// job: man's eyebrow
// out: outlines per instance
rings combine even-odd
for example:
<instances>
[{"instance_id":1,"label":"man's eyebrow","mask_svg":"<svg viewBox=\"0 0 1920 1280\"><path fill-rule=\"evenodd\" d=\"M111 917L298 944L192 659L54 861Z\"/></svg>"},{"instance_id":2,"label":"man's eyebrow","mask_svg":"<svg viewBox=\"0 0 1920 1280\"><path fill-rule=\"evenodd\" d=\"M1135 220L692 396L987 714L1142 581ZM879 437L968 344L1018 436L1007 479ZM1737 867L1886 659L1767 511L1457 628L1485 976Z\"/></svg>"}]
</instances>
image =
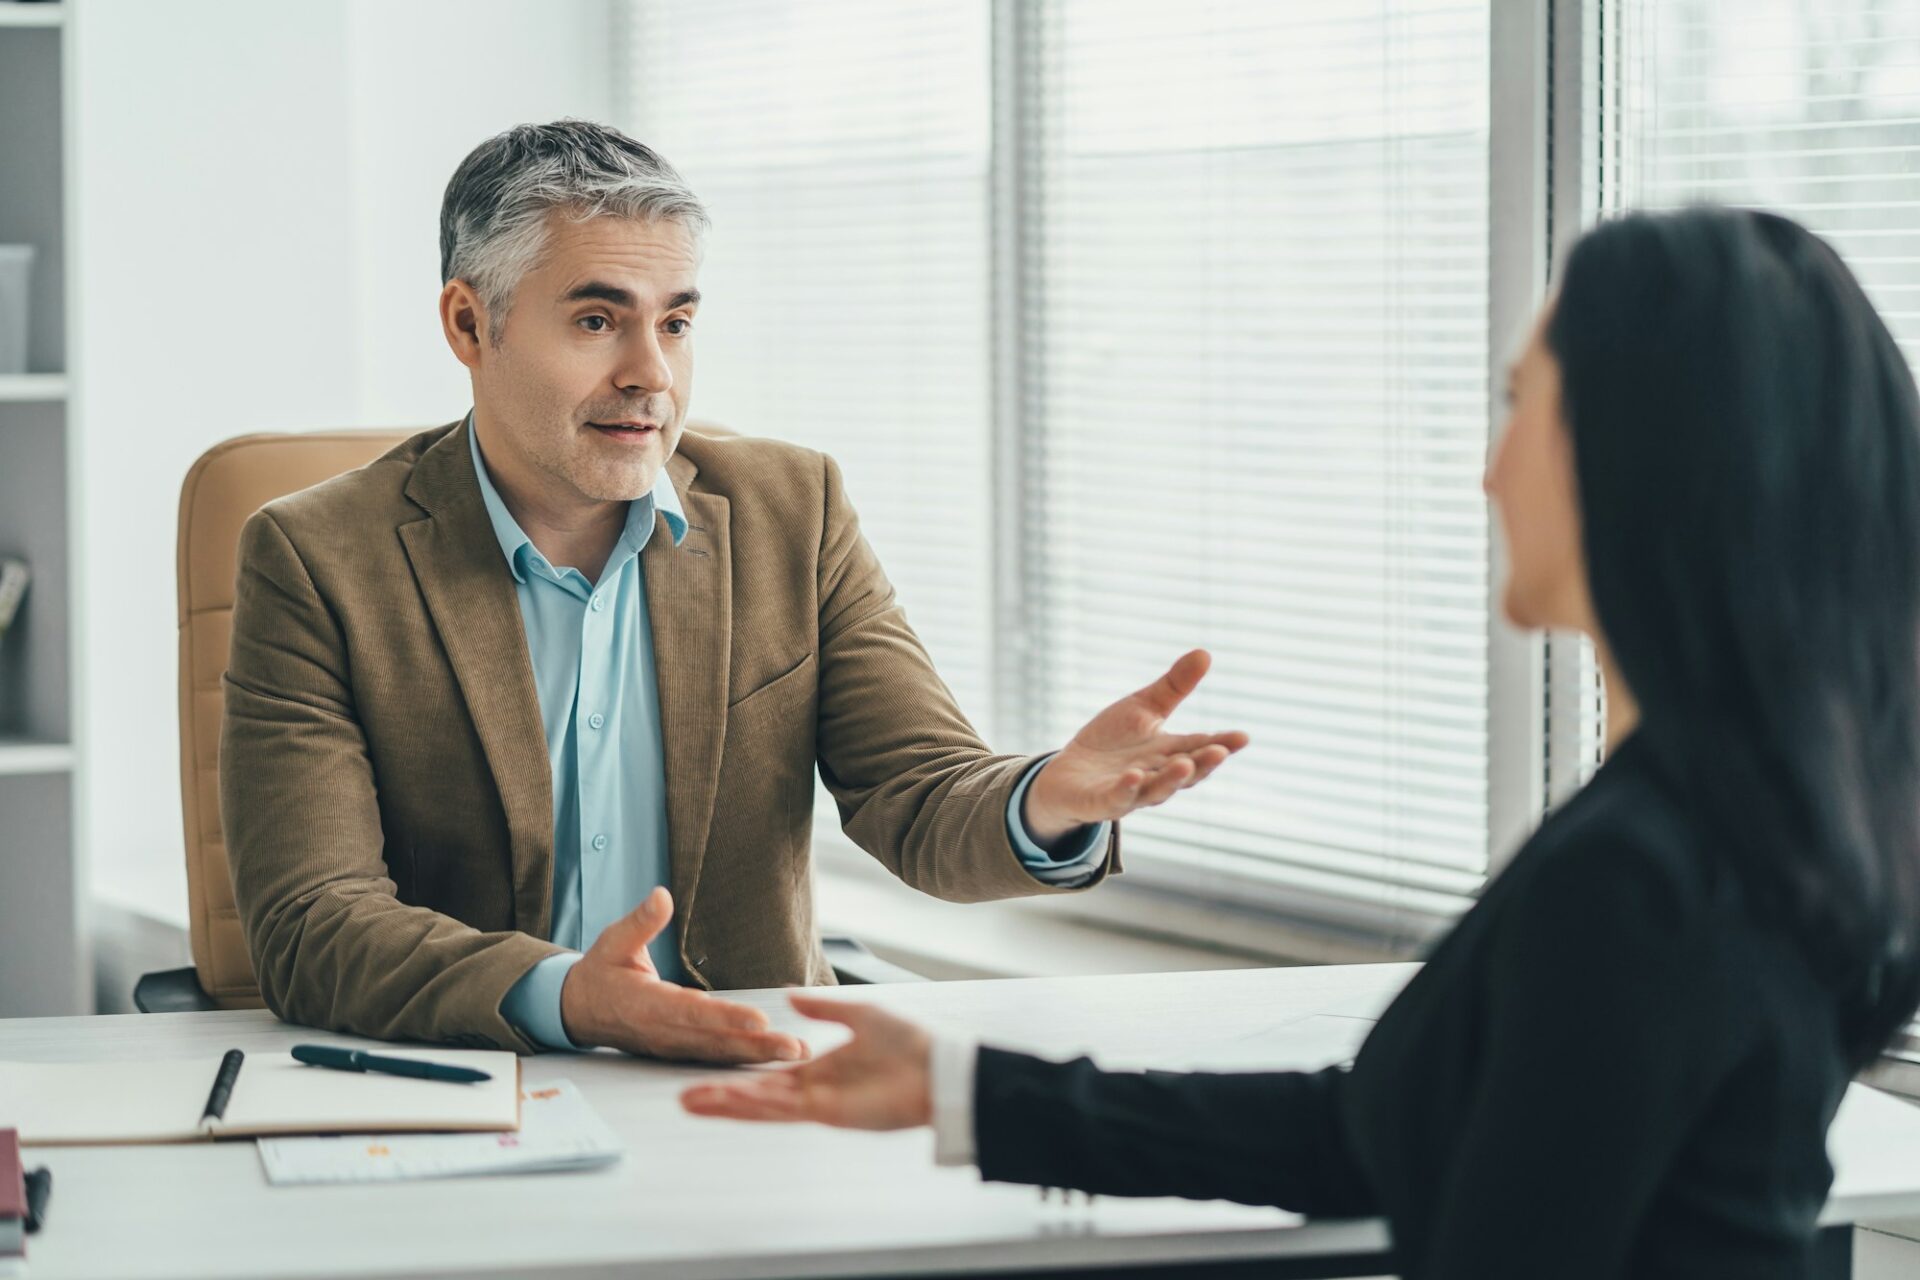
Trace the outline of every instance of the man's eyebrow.
<instances>
[{"instance_id":1,"label":"man's eyebrow","mask_svg":"<svg viewBox=\"0 0 1920 1280\"><path fill-rule=\"evenodd\" d=\"M588 281L572 288L563 296L562 301L567 303L589 300L600 300L625 309L636 309L638 305L637 297L630 291L622 287L601 281ZM668 300L665 310L674 310L685 306L697 304L702 298L698 289L691 289L680 292Z\"/></svg>"},{"instance_id":2,"label":"man's eyebrow","mask_svg":"<svg viewBox=\"0 0 1920 1280\"><path fill-rule=\"evenodd\" d=\"M632 309L637 305L635 295L624 288L600 281L589 281L576 286L563 296L562 302L571 302L587 300L601 300L623 308Z\"/></svg>"}]
</instances>

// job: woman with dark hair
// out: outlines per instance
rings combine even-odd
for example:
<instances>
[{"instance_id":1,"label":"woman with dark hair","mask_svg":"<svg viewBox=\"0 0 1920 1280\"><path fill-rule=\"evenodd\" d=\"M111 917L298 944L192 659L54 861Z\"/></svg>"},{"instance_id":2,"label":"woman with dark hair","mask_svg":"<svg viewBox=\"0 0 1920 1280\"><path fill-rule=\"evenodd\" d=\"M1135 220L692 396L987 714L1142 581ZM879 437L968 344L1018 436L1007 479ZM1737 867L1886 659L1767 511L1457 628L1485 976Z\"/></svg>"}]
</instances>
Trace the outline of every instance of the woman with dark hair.
<instances>
[{"instance_id":1,"label":"woman with dark hair","mask_svg":"<svg viewBox=\"0 0 1920 1280\"><path fill-rule=\"evenodd\" d=\"M795 1070L690 1088L683 1103L698 1114L888 1129L935 1122L943 1151L973 1160L985 1177L1115 1194L1222 1198L1332 1216L1385 1214L1408 1280L1508 1277L1798 1277L1810 1273L1817 1215L1832 1179L1823 1139L1849 1078L1886 1044L1920 1001L1920 410L1905 359L1854 279L1827 245L1786 218L1705 208L1605 223L1573 248L1559 292L1511 373L1511 415L1485 479L1511 551L1503 608L1518 626L1579 629L1594 640L1608 680L1610 758L1586 789L1545 822L1385 1013L1351 1069L1304 1073L1121 1073L944 1042L872 1007L794 996L798 1010L853 1027L851 1043Z\"/></svg>"}]
</instances>

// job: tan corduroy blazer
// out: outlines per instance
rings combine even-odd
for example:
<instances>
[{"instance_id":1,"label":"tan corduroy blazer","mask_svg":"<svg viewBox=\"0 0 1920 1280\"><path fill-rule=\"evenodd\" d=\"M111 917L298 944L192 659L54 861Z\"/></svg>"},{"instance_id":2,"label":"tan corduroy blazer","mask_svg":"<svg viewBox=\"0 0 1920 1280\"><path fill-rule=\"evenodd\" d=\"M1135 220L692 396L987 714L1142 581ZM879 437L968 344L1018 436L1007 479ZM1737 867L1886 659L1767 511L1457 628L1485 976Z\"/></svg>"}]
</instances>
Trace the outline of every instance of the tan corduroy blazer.
<instances>
[{"instance_id":1,"label":"tan corduroy blazer","mask_svg":"<svg viewBox=\"0 0 1920 1280\"><path fill-rule=\"evenodd\" d=\"M375 1036L534 1050L498 1012L504 994L549 953L553 823L550 764L514 583L485 510L462 424L416 435L366 467L267 505L242 530L221 748L221 806L238 906L266 1005L285 1020ZM660 691L671 873L684 964L697 982L719 989L833 982L812 922L809 837L817 762L850 837L911 886L947 900L974 901L1047 892L1012 850L1004 822L1011 791L1030 760L988 753L932 667L864 537L830 458L787 443L687 433L667 465L690 527L680 547L660 528L642 553ZM1102 871L1117 870L1117 837Z\"/></svg>"}]
</instances>

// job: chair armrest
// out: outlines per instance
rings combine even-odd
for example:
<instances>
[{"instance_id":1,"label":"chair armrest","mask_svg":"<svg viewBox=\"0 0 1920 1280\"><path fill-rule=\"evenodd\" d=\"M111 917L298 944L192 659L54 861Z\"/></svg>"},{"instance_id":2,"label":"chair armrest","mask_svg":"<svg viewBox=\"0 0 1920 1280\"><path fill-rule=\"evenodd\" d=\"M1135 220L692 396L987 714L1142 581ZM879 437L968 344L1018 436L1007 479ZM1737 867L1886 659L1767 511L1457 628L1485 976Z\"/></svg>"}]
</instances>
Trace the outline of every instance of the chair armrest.
<instances>
[{"instance_id":1,"label":"chair armrest","mask_svg":"<svg viewBox=\"0 0 1920 1280\"><path fill-rule=\"evenodd\" d=\"M903 967L881 959L858 940L848 937L824 937L822 947L840 983L844 985L857 985L930 981L926 977Z\"/></svg>"},{"instance_id":2,"label":"chair armrest","mask_svg":"<svg viewBox=\"0 0 1920 1280\"><path fill-rule=\"evenodd\" d=\"M199 984L195 967L191 966L172 970L150 972L141 976L136 984L133 999L136 1009L142 1013L166 1013L216 1010L220 1008Z\"/></svg>"}]
</instances>

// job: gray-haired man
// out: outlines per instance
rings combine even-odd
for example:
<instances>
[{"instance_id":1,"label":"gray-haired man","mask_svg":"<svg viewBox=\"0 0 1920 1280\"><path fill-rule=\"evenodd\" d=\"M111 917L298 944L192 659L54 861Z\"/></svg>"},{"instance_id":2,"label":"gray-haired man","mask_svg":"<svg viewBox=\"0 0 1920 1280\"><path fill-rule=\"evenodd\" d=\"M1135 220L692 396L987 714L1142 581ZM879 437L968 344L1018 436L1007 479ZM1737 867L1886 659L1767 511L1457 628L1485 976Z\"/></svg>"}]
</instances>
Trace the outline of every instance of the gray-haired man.
<instances>
[{"instance_id":1,"label":"gray-haired man","mask_svg":"<svg viewBox=\"0 0 1920 1280\"><path fill-rule=\"evenodd\" d=\"M686 432L705 210L677 173L652 151L608 127L565 121L517 128L482 143L456 171L443 202L441 320L450 349L471 373L474 408L464 419L416 436L366 468L267 506L243 532L222 750L222 809L239 903L265 1000L283 1018L367 1034L531 1048L599 1046L680 1058L748 1062L801 1056L802 1045L710 989L832 982L814 934L808 877L813 772L817 764L850 836L909 884L948 900L977 900L1086 887L1118 867L1114 819L1201 779L1246 740L1239 734L1169 736L1161 723L1204 674L1205 654L1189 654L1153 685L1108 707L1058 754L1033 759L990 755L936 674L863 537L832 460L789 444Z\"/></svg>"}]
</instances>

